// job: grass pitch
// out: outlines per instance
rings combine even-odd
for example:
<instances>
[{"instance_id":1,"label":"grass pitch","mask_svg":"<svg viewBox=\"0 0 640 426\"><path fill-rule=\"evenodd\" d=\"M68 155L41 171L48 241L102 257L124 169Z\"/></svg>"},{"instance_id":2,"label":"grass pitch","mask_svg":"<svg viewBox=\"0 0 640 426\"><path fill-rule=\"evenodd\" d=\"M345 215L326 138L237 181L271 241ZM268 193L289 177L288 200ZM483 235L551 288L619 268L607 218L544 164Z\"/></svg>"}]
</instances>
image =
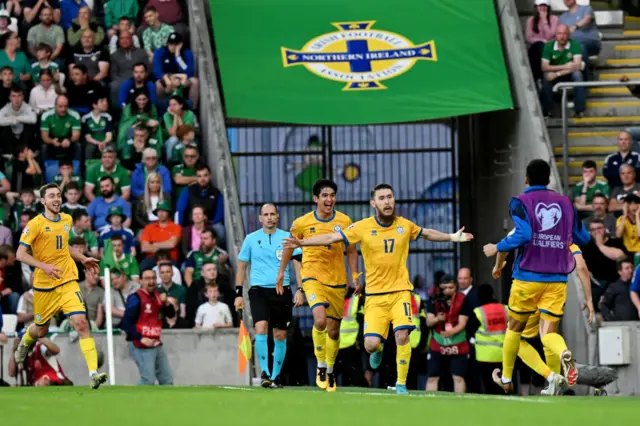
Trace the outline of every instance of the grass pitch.
<instances>
[{"instance_id":1,"label":"grass pitch","mask_svg":"<svg viewBox=\"0 0 640 426\"><path fill-rule=\"evenodd\" d=\"M104 387L97 391L76 387L26 388L0 388L0 421L1 425L37 424L49 426L84 424L95 426L162 426L166 425L189 426L215 425L222 426L337 426L378 425L391 426L406 422L413 424L445 424L477 426L514 425L520 426L561 425L607 425L614 419L617 424L635 424L640 414L640 406L635 398L611 397L511 397L416 392L406 396L398 396L391 391L350 388L339 388L337 393L328 393L310 388L290 388L279 390L233 387Z\"/></svg>"}]
</instances>

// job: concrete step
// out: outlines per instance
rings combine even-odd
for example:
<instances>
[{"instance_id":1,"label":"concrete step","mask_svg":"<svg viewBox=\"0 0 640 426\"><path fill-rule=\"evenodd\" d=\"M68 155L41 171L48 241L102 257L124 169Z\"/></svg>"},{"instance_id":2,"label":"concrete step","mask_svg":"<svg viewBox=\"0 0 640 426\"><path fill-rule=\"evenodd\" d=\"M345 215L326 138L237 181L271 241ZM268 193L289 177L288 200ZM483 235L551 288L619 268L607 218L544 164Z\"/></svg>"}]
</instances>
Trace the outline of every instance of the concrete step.
<instances>
[{"instance_id":1,"label":"concrete step","mask_svg":"<svg viewBox=\"0 0 640 426\"><path fill-rule=\"evenodd\" d=\"M590 116L582 118L571 118L567 121L570 127L615 127L622 128L633 125L640 125L640 115L635 116ZM548 121L547 128L562 127L562 119L554 115L554 118Z\"/></svg>"},{"instance_id":2,"label":"concrete step","mask_svg":"<svg viewBox=\"0 0 640 426\"><path fill-rule=\"evenodd\" d=\"M637 99L636 97L631 95L630 91L625 87L604 87L602 88L592 88L587 90L588 99L589 98L615 97L621 99L628 99L630 100Z\"/></svg>"},{"instance_id":3,"label":"concrete step","mask_svg":"<svg viewBox=\"0 0 640 426\"><path fill-rule=\"evenodd\" d=\"M602 158L617 151L617 147L615 146L569 146L569 155L574 156L593 156L602 155ZM555 154L561 156L562 154L562 146L557 146L553 148Z\"/></svg>"},{"instance_id":4,"label":"concrete step","mask_svg":"<svg viewBox=\"0 0 640 426\"><path fill-rule=\"evenodd\" d=\"M569 168L568 168L570 176L582 176L582 167L583 161L586 161L586 159L582 161L574 161L573 162L571 158L568 164ZM601 159L596 161L597 169L599 171L601 171L604 164L603 156ZM559 170L563 170L563 161L561 160L556 161L556 165Z\"/></svg>"},{"instance_id":5,"label":"concrete step","mask_svg":"<svg viewBox=\"0 0 640 426\"><path fill-rule=\"evenodd\" d=\"M585 113L585 117L608 117L631 116L640 116L640 99L633 97L619 99L613 98L604 98L592 100L587 100L587 109Z\"/></svg>"},{"instance_id":6,"label":"concrete step","mask_svg":"<svg viewBox=\"0 0 640 426\"><path fill-rule=\"evenodd\" d=\"M617 142L617 137L620 131L620 127L614 127L612 128L595 128L586 130L570 128L568 133L570 146L578 147L583 146L589 147L594 146L615 146ZM563 137L562 128L548 128L550 139L555 146L561 146Z\"/></svg>"},{"instance_id":7,"label":"concrete step","mask_svg":"<svg viewBox=\"0 0 640 426\"><path fill-rule=\"evenodd\" d=\"M627 29L619 27L613 28L599 28L600 33L603 41L614 40L625 40L640 39L640 29Z\"/></svg>"}]
</instances>

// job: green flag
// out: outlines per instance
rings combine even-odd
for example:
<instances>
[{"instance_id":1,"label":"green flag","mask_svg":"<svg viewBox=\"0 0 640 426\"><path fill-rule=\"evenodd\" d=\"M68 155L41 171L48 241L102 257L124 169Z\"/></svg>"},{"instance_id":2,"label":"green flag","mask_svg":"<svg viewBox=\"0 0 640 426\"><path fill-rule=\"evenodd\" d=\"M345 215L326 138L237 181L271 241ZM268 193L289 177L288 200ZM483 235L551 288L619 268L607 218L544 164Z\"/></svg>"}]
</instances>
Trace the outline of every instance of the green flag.
<instances>
[{"instance_id":1,"label":"green flag","mask_svg":"<svg viewBox=\"0 0 640 426\"><path fill-rule=\"evenodd\" d=\"M387 0L267 0L210 0L214 34L222 80L222 88L229 117L301 124L369 124L416 121L512 108L512 102L493 0L406 0L399 2Z\"/></svg>"}]
</instances>

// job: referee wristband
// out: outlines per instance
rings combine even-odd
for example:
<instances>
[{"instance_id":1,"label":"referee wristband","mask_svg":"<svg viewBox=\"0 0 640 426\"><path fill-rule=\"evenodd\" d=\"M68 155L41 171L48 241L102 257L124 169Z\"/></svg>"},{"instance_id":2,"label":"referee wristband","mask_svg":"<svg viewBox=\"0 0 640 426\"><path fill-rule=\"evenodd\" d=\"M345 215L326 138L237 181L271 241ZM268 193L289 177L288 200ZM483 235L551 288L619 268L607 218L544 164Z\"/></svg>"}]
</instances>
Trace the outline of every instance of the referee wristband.
<instances>
[{"instance_id":1,"label":"referee wristband","mask_svg":"<svg viewBox=\"0 0 640 426\"><path fill-rule=\"evenodd\" d=\"M237 286L236 289L236 297L242 297L243 295L243 287L241 286Z\"/></svg>"}]
</instances>

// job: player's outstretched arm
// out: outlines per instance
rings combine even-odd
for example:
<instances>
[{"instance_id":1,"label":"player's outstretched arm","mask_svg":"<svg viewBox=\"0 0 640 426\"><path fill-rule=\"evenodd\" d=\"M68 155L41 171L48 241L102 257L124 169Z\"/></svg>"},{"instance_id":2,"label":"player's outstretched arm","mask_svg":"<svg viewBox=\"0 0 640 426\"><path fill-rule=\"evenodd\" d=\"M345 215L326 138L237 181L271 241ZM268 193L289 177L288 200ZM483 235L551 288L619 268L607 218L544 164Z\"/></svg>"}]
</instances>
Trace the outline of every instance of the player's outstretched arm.
<instances>
[{"instance_id":1,"label":"player's outstretched arm","mask_svg":"<svg viewBox=\"0 0 640 426\"><path fill-rule=\"evenodd\" d=\"M69 251L71 256L75 261L80 262L84 265L86 269L94 270L94 272L99 273L100 269L98 260L92 257L87 257L82 253L71 246L69 246Z\"/></svg>"},{"instance_id":2,"label":"player's outstretched arm","mask_svg":"<svg viewBox=\"0 0 640 426\"><path fill-rule=\"evenodd\" d=\"M283 240L283 245L284 247L292 250L296 248L311 246L326 246L343 241L344 238L342 234L338 232L334 232L336 233L319 235L306 239L302 240L292 236ZM283 263L284 261L284 253L283 255Z\"/></svg>"},{"instance_id":3,"label":"player's outstretched arm","mask_svg":"<svg viewBox=\"0 0 640 426\"><path fill-rule=\"evenodd\" d=\"M464 232L464 226L455 233L451 234L445 233L432 229L423 228L420 236L424 239L431 241L438 242L459 242L457 243L468 242L474 238L472 234Z\"/></svg>"},{"instance_id":4,"label":"player's outstretched arm","mask_svg":"<svg viewBox=\"0 0 640 426\"><path fill-rule=\"evenodd\" d=\"M573 253L576 261L576 270L582 285L583 290L585 298L585 304L584 308L588 310L588 321L591 325L595 314L592 297L591 286L591 280L590 273L588 269L585 261L582 254Z\"/></svg>"},{"instance_id":5,"label":"player's outstretched arm","mask_svg":"<svg viewBox=\"0 0 640 426\"><path fill-rule=\"evenodd\" d=\"M61 278L61 274L63 271L53 265L47 264L36 259L31 255L30 255L26 246L20 243L16 254L16 258L19 262L24 263L34 268L40 269L46 273L49 277L53 279L57 279Z\"/></svg>"},{"instance_id":6,"label":"player's outstretched arm","mask_svg":"<svg viewBox=\"0 0 640 426\"><path fill-rule=\"evenodd\" d=\"M283 247L284 247L281 260L280 265L279 271L276 280L276 292L281 295L284 294L284 276L286 269L288 265L291 260L293 254L294 248L288 248L284 242L286 239L283 242Z\"/></svg>"}]
</instances>

